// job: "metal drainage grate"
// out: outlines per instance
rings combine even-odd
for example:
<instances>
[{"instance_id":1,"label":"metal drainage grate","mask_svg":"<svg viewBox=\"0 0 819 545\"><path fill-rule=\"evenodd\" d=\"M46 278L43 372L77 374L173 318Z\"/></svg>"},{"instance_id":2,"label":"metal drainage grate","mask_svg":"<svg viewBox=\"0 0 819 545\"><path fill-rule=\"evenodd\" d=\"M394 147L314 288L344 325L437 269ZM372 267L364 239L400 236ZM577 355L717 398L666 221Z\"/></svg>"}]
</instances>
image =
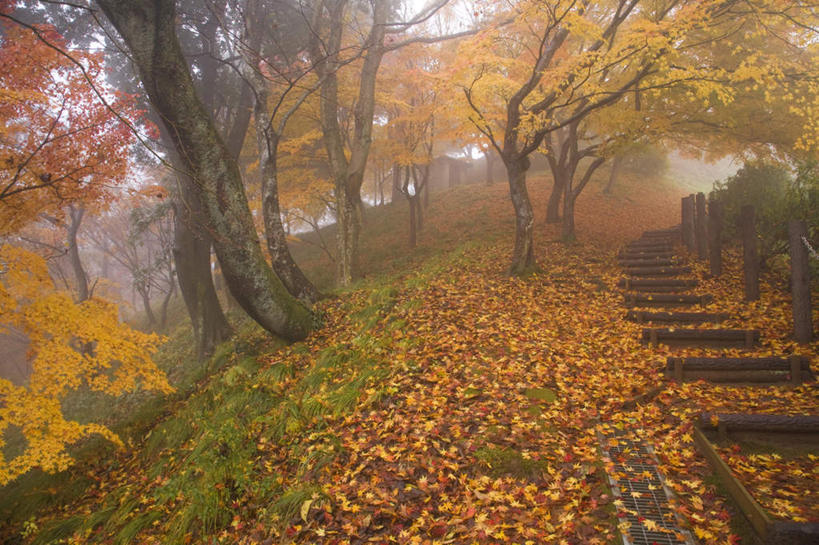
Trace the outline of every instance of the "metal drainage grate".
<instances>
[{"instance_id":1,"label":"metal drainage grate","mask_svg":"<svg viewBox=\"0 0 819 545\"><path fill-rule=\"evenodd\" d=\"M608 475L613 494L622 504L622 512L618 515L632 524L627 532L621 532L624 545L693 545L694 541L689 532L680 529L676 513L670 504L668 499L674 495L667 487L657 467L657 461L652 448L647 443L616 433L607 437L599 435L602 454L615 462ZM645 521L652 521L656 530L650 529L645 525Z\"/></svg>"}]
</instances>

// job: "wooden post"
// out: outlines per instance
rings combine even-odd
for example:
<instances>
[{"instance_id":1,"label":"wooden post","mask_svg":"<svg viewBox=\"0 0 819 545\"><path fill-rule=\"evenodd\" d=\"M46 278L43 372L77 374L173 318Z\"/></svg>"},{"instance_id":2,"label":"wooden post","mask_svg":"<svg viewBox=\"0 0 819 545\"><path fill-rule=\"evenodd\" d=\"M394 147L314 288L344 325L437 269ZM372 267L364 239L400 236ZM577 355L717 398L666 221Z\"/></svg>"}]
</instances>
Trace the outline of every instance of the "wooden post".
<instances>
[{"instance_id":1,"label":"wooden post","mask_svg":"<svg viewBox=\"0 0 819 545\"><path fill-rule=\"evenodd\" d=\"M712 199L708 204L708 246L709 252L710 272L712 276L717 277L721 275L722 266L721 247L721 237L723 217L722 207L722 203Z\"/></svg>"},{"instance_id":2,"label":"wooden post","mask_svg":"<svg viewBox=\"0 0 819 545\"><path fill-rule=\"evenodd\" d=\"M682 199L682 236L684 245L690 250L693 250L694 246L694 195L690 195Z\"/></svg>"},{"instance_id":3,"label":"wooden post","mask_svg":"<svg viewBox=\"0 0 819 545\"><path fill-rule=\"evenodd\" d=\"M807 231L806 222L799 220L791 220L788 225L791 268L791 279L792 305L794 324L794 339L800 343L809 343L812 339L812 324L809 276L808 251L803 240L807 240Z\"/></svg>"},{"instance_id":4,"label":"wooden post","mask_svg":"<svg viewBox=\"0 0 819 545\"><path fill-rule=\"evenodd\" d=\"M741 210L740 220L743 245L744 263L745 297L745 301L754 301L759 299L759 270L760 266L757 245L757 239L755 226L754 209L753 205L744 205Z\"/></svg>"},{"instance_id":5,"label":"wooden post","mask_svg":"<svg viewBox=\"0 0 819 545\"><path fill-rule=\"evenodd\" d=\"M791 355L789 359L790 367L791 379L791 383L796 386L802 383L802 360L801 356L797 355Z\"/></svg>"},{"instance_id":6,"label":"wooden post","mask_svg":"<svg viewBox=\"0 0 819 545\"><path fill-rule=\"evenodd\" d=\"M704 193L701 192L696 194L695 201L695 230L697 255L698 259L703 261L708 258L707 249L707 228L706 201Z\"/></svg>"},{"instance_id":7,"label":"wooden post","mask_svg":"<svg viewBox=\"0 0 819 545\"><path fill-rule=\"evenodd\" d=\"M674 361L674 374L675 380L681 383L683 382L683 362L682 358L676 358Z\"/></svg>"}]
</instances>

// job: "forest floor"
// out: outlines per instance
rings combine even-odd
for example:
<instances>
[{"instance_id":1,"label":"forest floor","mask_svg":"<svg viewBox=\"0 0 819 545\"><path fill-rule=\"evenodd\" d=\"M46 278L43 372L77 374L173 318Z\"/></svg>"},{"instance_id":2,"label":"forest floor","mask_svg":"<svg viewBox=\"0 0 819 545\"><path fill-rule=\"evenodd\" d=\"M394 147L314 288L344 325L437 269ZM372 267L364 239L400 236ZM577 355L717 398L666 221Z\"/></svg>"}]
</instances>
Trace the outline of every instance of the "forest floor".
<instances>
[{"instance_id":1,"label":"forest floor","mask_svg":"<svg viewBox=\"0 0 819 545\"><path fill-rule=\"evenodd\" d=\"M538 271L520 279L506 275L512 233L511 208L504 183L486 188L460 187L431 202L418 250L406 249L406 205L393 205L392 213L371 212L364 244L366 279L317 305L325 325L303 342L283 347L252 330L228 344L188 396L175 398L144 432L129 437L129 449L77 464L65 479L82 483L72 498L30 516L5 539L39 543L373 543L428 544L462 543L575 544L617 543L622 514L605 481L597 434L601 426L634 428L654 449L686 523L702 543L739 543L745 530L692 443L692 420L702 411L819 414L818 385L757 387L665 382L661 370L667 355L704 355L703 349L655 348L639 343L641 325L626 321L616 251L644 230L668 227L679 221L679 195L666 185L608 198L591 186L578 202L578 244L557 242L557 228L538 224L536 238ZM789 340L789 295L780 275L765 276L759 302L743 303L738 252L728 251L723 276L705 281L698 291L715 295L707 310L732 313L728 326L761 329L762 345L754 355L801 353L817 361L819 343L799 348ZM795 455L807 480L790 479L782 457L763 454L754 459L758 489L786 490L765 507L781 515L819 521L819 498L810 475L819 475L819 458L808 453ZM315 257L300 256L308 271L332 268ZM533 188L534 203L543 210L546 183ZM655 396L641 404L633 400L654 389Z\"/></svg>"}]
</instances>

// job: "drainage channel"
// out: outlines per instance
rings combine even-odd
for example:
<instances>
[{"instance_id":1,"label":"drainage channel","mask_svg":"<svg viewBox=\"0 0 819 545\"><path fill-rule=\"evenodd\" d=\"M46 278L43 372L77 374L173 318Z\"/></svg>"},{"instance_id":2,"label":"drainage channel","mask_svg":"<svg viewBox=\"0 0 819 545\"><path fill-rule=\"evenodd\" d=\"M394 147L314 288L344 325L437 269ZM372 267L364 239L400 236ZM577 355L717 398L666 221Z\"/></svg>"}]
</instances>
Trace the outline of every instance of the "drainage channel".
<instances>
[{"instance_id":1,"label":"drainage channel","mask_svg":"<svg viewBox=\"0 0 819 545\"><path fill-rule=\"evenodd\" d=\"M696 545L693 536L686 530L681 529L681 523L673 503L673 494L659 470L656 456L651 446L623 431L614 430L605 435L598 432L598 439L604 459L611 462L606 463L606 471L618 511L618 518L629 522L628 528L620 527L623 545Z\"/></svg>"}]
</instances>

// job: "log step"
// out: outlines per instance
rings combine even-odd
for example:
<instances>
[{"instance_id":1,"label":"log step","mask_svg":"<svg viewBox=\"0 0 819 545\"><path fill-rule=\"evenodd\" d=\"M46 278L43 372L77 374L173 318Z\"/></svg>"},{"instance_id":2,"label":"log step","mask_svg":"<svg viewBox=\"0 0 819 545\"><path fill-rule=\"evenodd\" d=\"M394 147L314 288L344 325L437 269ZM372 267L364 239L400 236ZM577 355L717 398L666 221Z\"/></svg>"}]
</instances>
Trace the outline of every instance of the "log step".
<instances>
[{"instance_id":1,"label":"log step","mask_svg":"<svg viewBox=\"0 0 819 545\"><path fill-rule=\"evenodd\" d=\"M617 257L620 259L643 259L666 258L670 258L674 257L674 253L670 251L636 251L632 250L624 251L619 252Z\"/></svg>"},{"instance_id":2,"label":"log step","mask_svg":"<svg viewBox=\"0 0 819 545\"><path fill-rule=\"evenodd\" d=\"M802 356L791 356L787 358L766 357L762 358L686 358L668 357L666 362L665 373L666 378L680 381L704 379L713 382L778 382L789 381L794 384L816 380L810 368L810 359Z\"/></svg>"},{"instance_id":3,"label":"log step","mask_svg":"<svg viewBox=\"0 0 819 545\"><path fill-rule=\"evenodd\" d=\"M720 429L726 431L746 431L792 433L819 433L819 415L793 415L771 414L741 413L706 413L701 414L698 419L699 426L704 429Z\"/></svg>"},{"instance_id":4,"label":"log step","mask_svg":"<svg viewBox=\"0 0 819 545\"><path fill-rule=\"evenodd\" d=\"M689 291L691 289L686 287L664 286L639 286L630 288L637 292L646 293L662 293L677 294L681 292Z\"/></svg>"},{"instance_id":5,"label":"log step","mask_svg":"<svg viewBox=\"0 0 819 545\"><path fill-rule=\"evenodd\" d=\"M669 244L661 243L662 244L652 243L632 243L624 246L624 251L628 252L632 251L643 252L669 252L673 251L673 247Z\"/></svg>"},{"instance_id":6,"label":"log step","mask_svg":"<svg viewBox=\"0 0 819 545\"><path fill-rule=\"evenodd\" d=\"M680 329L658 328L644 328L641 335L641 342L656 346L660 344L675 346L704 346L727 347L738 347L753 348L759 341L761 333L757 330L720 329Z\"/></svg>"},{"instance_id":7,"label":"log step","mask_svg":"<svg viewBox=\"0 0 819 545\"><path fill-rule=\"evenodd\" d=\"M713 297L709 295L663 294L627 293L624 297L626 306L630 307L637 306L678 306L707 305L712 301Z\"/></svg>"},{"instance_id":8,"label":"log step","mask_svg":"<svg viewBox=\"0 0 819 545\"><path fill-rule=\"evenodd\" d=\"M654 230L644 231L641 236L641 238L662 237L674 237L679 236L680 232L680 227L674 227L668 229L658 230Z\"/></svg>"},{"instance_id":9,"label":"log step","mask_svg":"<svg viewBox=\"0 0 819 545\"><path fill-rule=\"evenodd\" d=\"M625 268L625 273L634 276L674 276L684 274L691 274L691 267L673 267L633 267Z\"/></svg>"},{"instance_id":10,"label":"log step","mask_svg":"<svg viewBox=\"0 0 819 545\"><path fill-rule=\"evenodd\" d=\"M618 283L618 287L624 288L651 287L676 287L683 288L696 287L698 284L698 280L694 279L651 278L623 278Z\"/></svg>"},{"instance_id":11,"label":"log step","mask_svg":"<svg viewBox=\"0 0 819 545\"><path fill-rule=\"evenodd\" d=\"M663 266L671 266L676 264L674 258L656 258L652 259L623 259L619 260L619 265L622 267L640 267Z\"/></svg>"},{"instance_id":12,"label":"log step","mask_svg":"<svg viewBox=\"0 0 819 545\"><path fill-rule=\"evenodd\" d=\"M654 312L630 310L626 315L626 319L640 323L647 322L680 323L717 323L726 319L730 316L725 313L687 312Z\"/></svg>"}]
</instances>

